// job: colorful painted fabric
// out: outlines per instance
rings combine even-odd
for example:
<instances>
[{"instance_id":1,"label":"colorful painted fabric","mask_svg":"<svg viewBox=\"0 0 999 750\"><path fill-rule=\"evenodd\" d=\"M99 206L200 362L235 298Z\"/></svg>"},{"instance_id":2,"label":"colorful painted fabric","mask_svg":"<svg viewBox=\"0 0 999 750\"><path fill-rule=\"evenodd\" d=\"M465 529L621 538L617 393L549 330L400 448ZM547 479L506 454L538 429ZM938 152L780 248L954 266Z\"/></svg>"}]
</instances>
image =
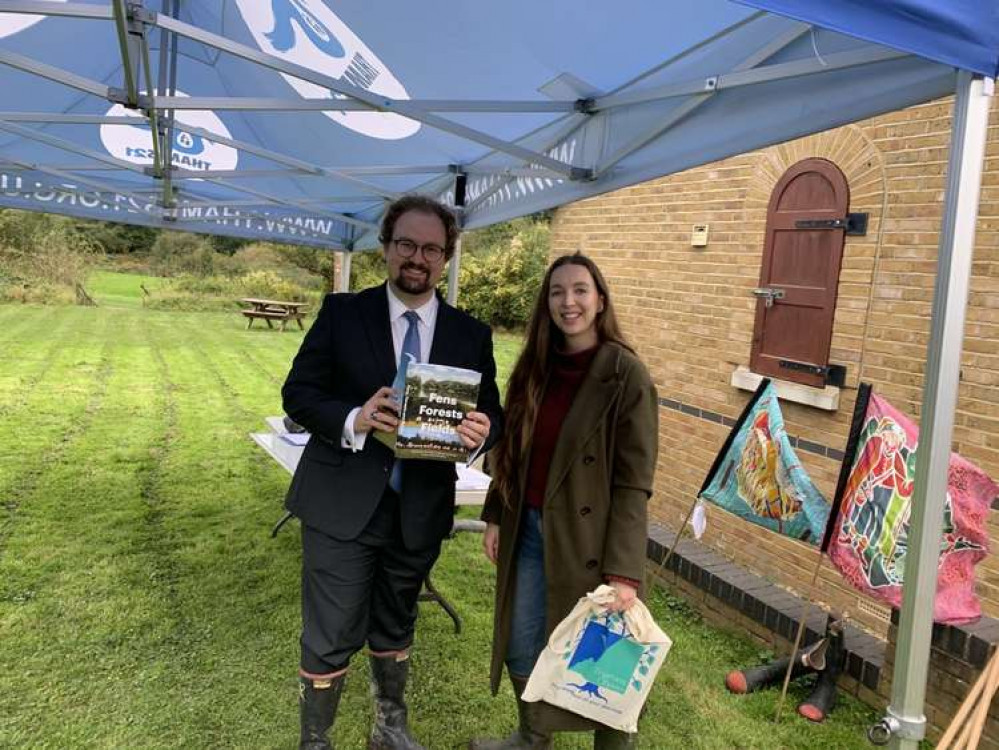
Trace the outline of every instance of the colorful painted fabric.
<instances>
[{"instance_id":1,"label":"colorful painted fabric","mask_svg":"<svg viewBox=\"0 0 999 750\"><path fill-rule=\"evenodd\" d=\"M914 482L918 428L910 419L867 388L861 390L837 496L839 512L830 529L828 548L829 558L851 584L863 592L893 607L900 607ZM999 488L983 471L956 454L951 455L934 613L936 622L959 623L976 619L982 611L974 590L974 565L986 556L988 546L987 517L991 503Z\"/></svg>"},{"instance_id":2,"label":"colorful painted fabric","mask_svg":"<svg viewBox=\"0 0 999 750\"><path fill-rule=\"evenodd\" d=\"M830 506L812 482L807 472L798 459L787 436L775 389L769 380L764 380L731 431L701 489L700 496L745 519L782 534L818 545L823 537Z\"/></svg>"}]
</instances>

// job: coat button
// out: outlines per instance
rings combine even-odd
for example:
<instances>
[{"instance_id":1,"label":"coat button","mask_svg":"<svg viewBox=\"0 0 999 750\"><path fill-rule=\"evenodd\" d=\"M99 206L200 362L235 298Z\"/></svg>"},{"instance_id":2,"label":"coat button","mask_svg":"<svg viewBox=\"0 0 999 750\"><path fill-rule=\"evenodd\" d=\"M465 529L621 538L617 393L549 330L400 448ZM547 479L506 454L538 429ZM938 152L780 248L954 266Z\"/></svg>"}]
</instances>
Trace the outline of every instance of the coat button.
<instances>
[{"instance_id":1,"label":"coat button","mask_svg":"<svg viewBox=\"0 0 999 750\"><path fill-rule=\"evenodd\" d=\"M581 516L585 516L589 514L591 512L591 508L588 506L584 506L584 507L580 509L580 514Z\"/></svg>"},{"instance_id":2,"label":"coat button","mask_svg":"<svg viewBox=\"0 0 999 750\"><path fill-rule=\"evenodd\" d=\"M595 457L596 456L588 455L583 458L583 461L584 465L588 465L592 464L596 460Z\"/></svg>"},{"instance_id":3,"label":"coat button","mask_svg":"<svg viewBox=\"0 0 999 750\"><path fill-rule=\"evenodd\" d=\"M585 565L588 570L591 570L597 567L598 563L598 561L594 559L590 559L592 560L587 561Z\"/></svg>"}]
</instances>

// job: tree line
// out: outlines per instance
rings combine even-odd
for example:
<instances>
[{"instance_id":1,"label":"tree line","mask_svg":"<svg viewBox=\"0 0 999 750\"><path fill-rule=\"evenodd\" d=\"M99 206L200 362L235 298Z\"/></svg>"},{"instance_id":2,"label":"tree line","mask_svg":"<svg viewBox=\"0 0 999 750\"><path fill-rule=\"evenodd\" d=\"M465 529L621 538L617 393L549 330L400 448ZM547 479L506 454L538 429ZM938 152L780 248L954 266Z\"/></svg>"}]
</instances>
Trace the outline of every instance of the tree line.
<instances>
[{"instance_id":1,"label":"tree line","mask_svg":"<svg viewBox=\"0 0 999 750\"><path fill-rule=\"evenodd\" d=\"M227 237L203 235L0 208L0 300L53 304L79 302L93 270L102 267L160 276L168 280L148 301L151 306L172 309L224 309L240 296L268 296L282 299L315 300L336 288L336 254L320 249ZM493 326L515 329L525 325L548 261L550 213L544 213L464 233L459 280L460 306ZM351 289L359 289L379 283L384 279L384 264L380 252L358 252L351 262Z\"/></svg>"}]
</instances>

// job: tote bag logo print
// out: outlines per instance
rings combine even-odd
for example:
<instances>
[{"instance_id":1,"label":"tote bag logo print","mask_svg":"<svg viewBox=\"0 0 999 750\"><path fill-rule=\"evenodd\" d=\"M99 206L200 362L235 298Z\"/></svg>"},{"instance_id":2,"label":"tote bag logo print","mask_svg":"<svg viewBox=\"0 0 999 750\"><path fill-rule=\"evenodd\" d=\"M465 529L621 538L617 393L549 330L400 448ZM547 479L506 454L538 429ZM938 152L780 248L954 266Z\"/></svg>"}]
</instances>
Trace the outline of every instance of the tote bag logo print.
<instances>
[{"instance_id":1,"label":"tote bag logo print","mask_svg":"<svg viewBox=\"0 0 999 750\"><path fill-rule=\"evenodd\" d=\"M603 618L591 618L586 625L576 646L571 655L569 670L583 678L582 683L566 683L568 687L606 702L606 698L599 692L602 687L622 695L627 691L645 650L641 644L626 638L624 632L616 633L610 628L618 622L623 627L619 617L610 616L606 623L599 621Z\"/></svg>"}]
</instances>

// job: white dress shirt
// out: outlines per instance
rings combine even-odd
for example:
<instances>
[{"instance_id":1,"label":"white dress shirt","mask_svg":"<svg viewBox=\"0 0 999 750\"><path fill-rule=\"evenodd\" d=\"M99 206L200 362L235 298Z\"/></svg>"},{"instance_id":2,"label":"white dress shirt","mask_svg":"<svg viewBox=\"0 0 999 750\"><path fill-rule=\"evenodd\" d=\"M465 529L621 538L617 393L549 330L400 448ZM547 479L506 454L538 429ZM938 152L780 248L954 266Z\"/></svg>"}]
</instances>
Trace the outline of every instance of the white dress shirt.
<instances>
[{"instance_id":1,"label":"white dress shirt","mask_svg":"<svg viewBox=\"0 0 999 750\"><path fill-rule=\"evenodd\" d=\"M427 302L414 310L419 318L418 327L420 339L420 362L428 362L431 350L439 305L437 294L433 294ZM398 366L405 336L409 326L405 314L409 309L394 292L391 284L387 284L389 318L392 335L395 360ZM343 448L348 448L356 452L363 449L368 433L364 432L355 435L353 427L357 415L362 407L358 406L351 410L344 424L341 443Z\"/></svg>"}]
</instances>

